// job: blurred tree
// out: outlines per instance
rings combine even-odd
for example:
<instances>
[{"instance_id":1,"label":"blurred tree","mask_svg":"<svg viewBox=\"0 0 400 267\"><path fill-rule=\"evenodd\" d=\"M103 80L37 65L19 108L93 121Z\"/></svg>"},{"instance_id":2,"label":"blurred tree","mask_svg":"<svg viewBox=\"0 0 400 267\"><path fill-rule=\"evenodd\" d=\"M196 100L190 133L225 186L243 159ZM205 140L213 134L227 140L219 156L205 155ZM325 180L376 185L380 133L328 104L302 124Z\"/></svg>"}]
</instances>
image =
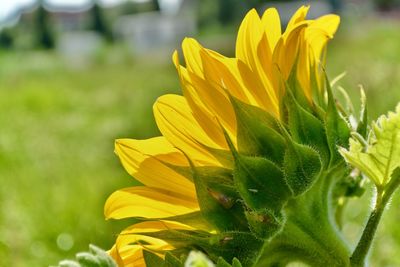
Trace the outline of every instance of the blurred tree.
<instances>
[{"instance_id":1,"label":"blurred tree","mask_svg":"<svg viewBox=\"0 0 400 267\"><path fill-rule=\"evenodd\" d=\"M151 0L153 7L154 10L156 11L160 11L160 6L158 0Z\"/></svg>"},{"instance_id":2,"label":"blurred tree","mask_svg":"<svg viewBox=\"0 0 400 267\"><path fill-rule=\"evenodd\" d=\"M0 47L2 48L9 49L13 47L14 41L14 37L10 29L5 28L1 30L0 35Z\"/></svg>"},{"instance_id":3,"label":"blurred tree","mask_svg":"<svg viewBox=\"0 0 400 267\"><path fill-rule=\"evenodd\" d=\"M36 13L35 23L36 33L36 42L37 46L41 48L48 49L54 48L55 44L55 40L54 35L50 27L49 14L46 10L43 5L44 0L40 0L42 1L39 1L39 5L38 9Z\"/></svg>"},{"instance_id":4,"label":"blurred tree","mask_svg":"<svg viewBox=\"0 0 400 267\"><path fill-rule=\"evenodd\" d=\"M97 0L95 0L93 4L93 6L90 13L91 13L92 24L90 27L90 29L98 33L102 36L108 41L113 41L113 36L111 30L109 29L107 21Z\"/></svg>"},{"instance_id":5,"label":"blurred tree","mask_svg":"<svg viewBox=\"0 0 400 267\"><path fill-rule=\"evenodd\" d=\"M252 8L258 9L262 4L269 0L218 0L218 21L224 25L231 24L240 20L244 16L246 12Z\"/></svg>"},{"instance_id":6,"label":"blurred tree","mask_svg":"<svg viewBox=\"0 0 400 267\"><path fill-rule=\"evenodd\" d=\"M226 25L231 23L235 17L235 9L236 5L233 4L235 4L235 0L218 0L218 19L221 24Z\"/></svg>"},{"instance_id":7,"label":"blurred tree","mask_svg":"<svg viewBox=\"0 0 400 267\"><path fill-rule=\"evenodd\" d=\"M400 6L400 0L374 0L374 3L377 8L382 11L388 11Z\"/></svg>"},{"instance_id":8,"label":"blurred tree","mask_svg":"<svg viewBox=\"0 0 400 267\"><path fill-rule=\"evenodd\" d=\"M214 0L202 0L200 1L199 2L199 7L197 11L199 13L197 14L198 20L198 24L200 28L204 28L211 25L215 24L219 21L217 20L219 9L219 2Z\"/></svg>"},{"instance_id":9,"label":"blurred tree","mask_svg":"<svg viewBox=\"0 0 400 267\"><path fill-rule=\"evenodd\" d=\"M128 1L127 1L122 4L121 13L122 15L126 15L135 14L139 12L138 4L136 2Z\"/></svg>"},{"instance_id":10,"label":"blurred tree","mask_svg":"<svg viewBox=\"0 0 400 267\"><path fill-rule=\"evenodd\" d=\"M329 0L329 2L332 8L333 12L338 13L342 10L343 5L342 0Z\"/></svg>"}]
</instances>

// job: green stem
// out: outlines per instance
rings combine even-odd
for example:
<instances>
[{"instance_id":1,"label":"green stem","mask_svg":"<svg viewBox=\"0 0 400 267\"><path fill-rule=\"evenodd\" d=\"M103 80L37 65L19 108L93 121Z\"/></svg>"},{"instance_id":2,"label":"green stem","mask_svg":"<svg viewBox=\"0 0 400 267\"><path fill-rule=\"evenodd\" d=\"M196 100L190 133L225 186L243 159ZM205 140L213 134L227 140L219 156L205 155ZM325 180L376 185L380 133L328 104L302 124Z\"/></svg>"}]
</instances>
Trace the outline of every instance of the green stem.
<instances>
[{"instance_id":1,"label":"green stem","mask_svg":"<svg viewBox=\"0 0 400 267\"><path fill-rule=\"evenodd\" d=\"M323 172L312 188L303 195L289 202L286 208L287 221L282 232L269 243L265 245L264 255L256 266L275 266L278 264L285 264L294 261L301 261L311 266L319 266L342 267L349 266L349 262L350 252L346 244L343 240L335 224L333 215L331 211L331 191L334 184L341 175L339 167L338 169Z\"/></svg>"},{"instance_id":2,"label":"green stem","mask_svg":"<svg viewBox=\"0 0 400 267\"><path fill-rule=\"evenodd\" d=\"M393 179L391 183L389 183L385 189L379 188L377 190L377 197L375 206L370 215L361 237L350 259L351 267L364 267L366 259L375 236L376 231L386 206L399 184L400 179Z\"/></svg>"},{"instance_id":3,"label":"green stem","mask_svg":"<svg viewBox=\"0 0 400 267\"><path fill-rule=\"evenodd\" d=\"M378 194L377 198L377 202L374 209L371 213L365 228L359 241L352 255L350 260L351 266L356 267L363 267L365 264L365 260L370 248L376 232L378 226L384 210L385 206L386 205L382 204L381 198Z\"/></svg>"}]
</instances>

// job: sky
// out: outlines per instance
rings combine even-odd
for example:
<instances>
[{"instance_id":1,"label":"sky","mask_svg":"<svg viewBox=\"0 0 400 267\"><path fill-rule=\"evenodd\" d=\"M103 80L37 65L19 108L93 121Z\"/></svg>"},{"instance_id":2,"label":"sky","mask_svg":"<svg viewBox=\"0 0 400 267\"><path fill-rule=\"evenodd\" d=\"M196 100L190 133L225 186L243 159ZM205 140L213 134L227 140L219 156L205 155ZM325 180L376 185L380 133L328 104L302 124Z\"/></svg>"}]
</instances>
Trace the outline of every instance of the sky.
<instances>
[{"instance_id":1,"label":"sky","mask_svg":"<svg viewBox=\"0 0 400 267\"><path fill-rule=\"evenodd\" d=\"M0 0L0 22L7 18L16 11L22 7L31 6L38 0ZM76 7L85 6L91 2L91 0L45 0L45 2L51 5L56 5L66 7ZM173 13L176 8L177 8L179 4L183 0L159 0L161 8L165 9L168 12L170 9ZM103 6L110 6L126 1L145 2L149 0L99 0Z\"/></svg>"},{"instance_id":2,"label":"sky","mask_svg":"<svg viewBox=\"0 0 400 267\"><path fill-rule=\"evenodd\" d=\"M0 0L0 21L2 20L20 8L25 6L29 6L36 2L35 0ZM58 5L75 7L84 6L91 2L90 0L46 0L46 3L48 3L52 5ZM100 0L100 3L104 5L112 5L123 1L125 0ZM135 0L139 2L144 0Z\"/></svg>"}]
</instances>

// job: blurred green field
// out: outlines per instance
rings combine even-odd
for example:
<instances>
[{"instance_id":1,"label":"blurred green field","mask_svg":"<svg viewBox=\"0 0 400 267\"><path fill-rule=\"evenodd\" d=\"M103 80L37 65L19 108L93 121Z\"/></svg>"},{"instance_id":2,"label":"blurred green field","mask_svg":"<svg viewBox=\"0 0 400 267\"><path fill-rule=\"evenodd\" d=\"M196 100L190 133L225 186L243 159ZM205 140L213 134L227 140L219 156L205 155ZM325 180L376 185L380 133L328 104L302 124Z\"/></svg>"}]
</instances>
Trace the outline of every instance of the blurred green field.
<instances>
[{"instance_id":1,"label":"blurred green field","mask_svg":"<svg viewBox=\"0 0 400 267\"><path fill-rule=\"evenodd\" d=\"M116 189L131 185L133 180L126 174L113 153L113 140L120 137L146 138L158 134L152 114L152 105L156 98L162 94L179 91L179 84L172 64L149 61L145 62L126 59L126 55L115 48L100 52L108 55L101 55L83 69L70 69L57 54L41 52L0 52L0 177L2 183L0 189L0 266L47 266L74 255L78 251L86 250L89 242L108 249L112 244L115 236L128 222L106 222L103 217L103 205L106 197ZM360 22L344 22L338 35L329 50L328 69L331 78L346 70L348 75L339 83L353 96L358 97L358 84L362 83L367 91L372 117L393 108L400 99L400 22L370 19ZM372 266L400 266L400 257L396 257L396 252L400 251L400 229L398 225L400 218L400 196L396 196L380 228L377 244L374 248ZM350 222L344 226L345 234L355 242L361 230L360 225L370 204L365 196L363 201L352 204L346 212ZM107 60L110 53L119 60Z\"/></svg>"}]
</instances>

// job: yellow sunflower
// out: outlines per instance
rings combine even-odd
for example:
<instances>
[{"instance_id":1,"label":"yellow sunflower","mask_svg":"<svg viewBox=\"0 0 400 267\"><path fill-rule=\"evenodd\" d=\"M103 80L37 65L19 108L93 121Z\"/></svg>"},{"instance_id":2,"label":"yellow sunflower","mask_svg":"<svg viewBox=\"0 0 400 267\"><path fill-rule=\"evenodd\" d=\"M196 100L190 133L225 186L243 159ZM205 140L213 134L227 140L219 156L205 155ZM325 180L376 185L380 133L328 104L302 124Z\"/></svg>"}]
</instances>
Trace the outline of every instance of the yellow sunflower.
<instances>
[{"instance_id":1,"label":"yellow sunflower","mask_svg":"<svg viewBox=\"0 0 400 267\"><path fill-rule=\"evenodd\" d=\"M286 30L282 33L280 20L277 10L273 8L267 9L261 18L254 9L248 12L239 29L236 45L236 55L232 59L202 47L195 39L186 38L182 45L185 66L180 65L177 51L173 55L173 61L177 69L184 95L163 95L154 103L154 116L162 136L145 140L123 139L116 140L115 150L127 172L144 185L119 190L113 193L108 199L105 205L105 215L107 219L137 218L144 221L127 228L119 235L110 253L120 266L146 266L143 257L143 250L151 251L162 257L166 252L177 248L166 241L146 234L170 229L187 230L200 230L212 233L217 231L212 223L184 222L173 219L187 215L199 213L201 205L198 201L198 192L190 172L183 171L192 166L232 170L233 164L225 133L237 148L237 121L232 101L232 97L246 104L257 107L268 113L279 121L283 119L282 108L282 99L285 94L285 83L294 75L306 99L312 105L316 97L323 95L323 83L321 66L325 63L325 48L328 40L332 38L339 24L339 17L335 15L327 15L314 20L305 20L309 7L304 6L299 8L288 23ZM209 192L223 204L230 205L229 200L225 200L216 193Z\"/></svg>"}]
</instances>

